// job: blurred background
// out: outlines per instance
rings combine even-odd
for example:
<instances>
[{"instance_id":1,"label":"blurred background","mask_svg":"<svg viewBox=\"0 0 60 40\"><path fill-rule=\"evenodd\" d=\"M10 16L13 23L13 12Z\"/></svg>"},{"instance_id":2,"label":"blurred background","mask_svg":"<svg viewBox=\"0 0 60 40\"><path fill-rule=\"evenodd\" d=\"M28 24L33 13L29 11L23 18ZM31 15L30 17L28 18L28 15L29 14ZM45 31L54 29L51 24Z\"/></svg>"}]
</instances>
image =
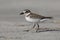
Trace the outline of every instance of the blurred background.
<instances>
[{"instance_id":1,"label":"blurred background","mask_svg":"<svg viewBox=\"0 0 60 40\"><path fill-rule=\"evenodd\" d=\"M37 12L35 13L46 16L52 16L57 19L59 19L60 17L60 0L0 0L0 21L5 21L18 22L24 20L24 16L20 16L19 13L25 9L29 9L33 12Z\"/></svg>"}]
</instances>

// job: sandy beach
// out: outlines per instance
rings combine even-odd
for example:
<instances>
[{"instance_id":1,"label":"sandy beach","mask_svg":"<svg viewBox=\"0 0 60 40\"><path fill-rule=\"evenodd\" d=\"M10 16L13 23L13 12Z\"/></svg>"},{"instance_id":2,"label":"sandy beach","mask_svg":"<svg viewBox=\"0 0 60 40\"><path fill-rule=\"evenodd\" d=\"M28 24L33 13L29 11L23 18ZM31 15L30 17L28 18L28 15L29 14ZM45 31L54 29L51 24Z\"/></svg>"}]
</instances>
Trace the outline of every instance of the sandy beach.
<instances>
[{"instance_id":1,"label":"sandy beach","mask_svg":"<svg viewBox=\"0 0 60 40\"><path fill-rule=\"evenodd\" d=\"M60 40L60 0L0 0L0 40ZM51 16L55 18L52 20L54 22L48 21L47 21L43 23L39 23L40 27L39 32L34 32L37 30L35 29L34 29L28 32L24 31L25 30L29 29L33 26L32 23L27 22L24 17L25 16L20 16L19 13L23 10L25 9L29 9L33 12L37 12L35 13L40 14L46 16Z\"/></svg>"}]
</instances>

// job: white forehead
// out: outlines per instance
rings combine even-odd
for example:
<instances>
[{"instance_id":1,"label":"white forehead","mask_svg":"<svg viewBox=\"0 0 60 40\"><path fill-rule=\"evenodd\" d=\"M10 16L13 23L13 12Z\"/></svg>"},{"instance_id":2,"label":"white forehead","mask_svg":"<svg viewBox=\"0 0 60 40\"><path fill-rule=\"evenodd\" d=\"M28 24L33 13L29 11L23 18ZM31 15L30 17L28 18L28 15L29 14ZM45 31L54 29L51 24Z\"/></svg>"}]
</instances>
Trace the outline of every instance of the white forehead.
<instances>
[{"instance_id":1,"label":"white forehead","mask_svg":"<svg viewBox=\"0 0 60 40\"><path fill-rule=\"evenodd\" d=\"M27 11L22 11L25 13Z\"/></svg>"}]
</instances>

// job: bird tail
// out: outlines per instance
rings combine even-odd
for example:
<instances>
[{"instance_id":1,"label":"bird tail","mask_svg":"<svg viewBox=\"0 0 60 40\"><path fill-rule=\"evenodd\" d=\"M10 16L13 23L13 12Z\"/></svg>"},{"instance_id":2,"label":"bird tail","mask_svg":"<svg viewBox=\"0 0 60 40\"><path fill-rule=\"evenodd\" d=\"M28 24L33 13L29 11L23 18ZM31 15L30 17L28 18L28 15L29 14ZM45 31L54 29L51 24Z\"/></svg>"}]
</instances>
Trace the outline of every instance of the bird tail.
<instances>
[{"instance_id":1,"label":"bird tail","mask_svg":"<svg viewBox=\"0 0 60 40\"><path fill-rule=\"evenodd\" d=\"M43 18L49 19L53 19L53 17L45 17Z\"/></svg>"}]
</instances>

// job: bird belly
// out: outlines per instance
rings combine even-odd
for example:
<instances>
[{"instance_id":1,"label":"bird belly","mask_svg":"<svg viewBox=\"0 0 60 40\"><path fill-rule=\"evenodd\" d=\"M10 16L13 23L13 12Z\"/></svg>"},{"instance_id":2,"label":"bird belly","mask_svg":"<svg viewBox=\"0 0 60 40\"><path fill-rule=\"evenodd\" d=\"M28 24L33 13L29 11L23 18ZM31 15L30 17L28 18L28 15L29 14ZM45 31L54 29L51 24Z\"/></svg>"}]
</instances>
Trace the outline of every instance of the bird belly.
<instances>
[{"instance_id":1,"label":"bird belly","mask_svg":"<svg viewBox=\"0 0 60 40\"><path fill-rule=\"evenodd\" d=\"M41 19L36 19L28 17L25 17L27 21L32 22L39 22L40 20Z\"/></svg>"}]
</instances>

